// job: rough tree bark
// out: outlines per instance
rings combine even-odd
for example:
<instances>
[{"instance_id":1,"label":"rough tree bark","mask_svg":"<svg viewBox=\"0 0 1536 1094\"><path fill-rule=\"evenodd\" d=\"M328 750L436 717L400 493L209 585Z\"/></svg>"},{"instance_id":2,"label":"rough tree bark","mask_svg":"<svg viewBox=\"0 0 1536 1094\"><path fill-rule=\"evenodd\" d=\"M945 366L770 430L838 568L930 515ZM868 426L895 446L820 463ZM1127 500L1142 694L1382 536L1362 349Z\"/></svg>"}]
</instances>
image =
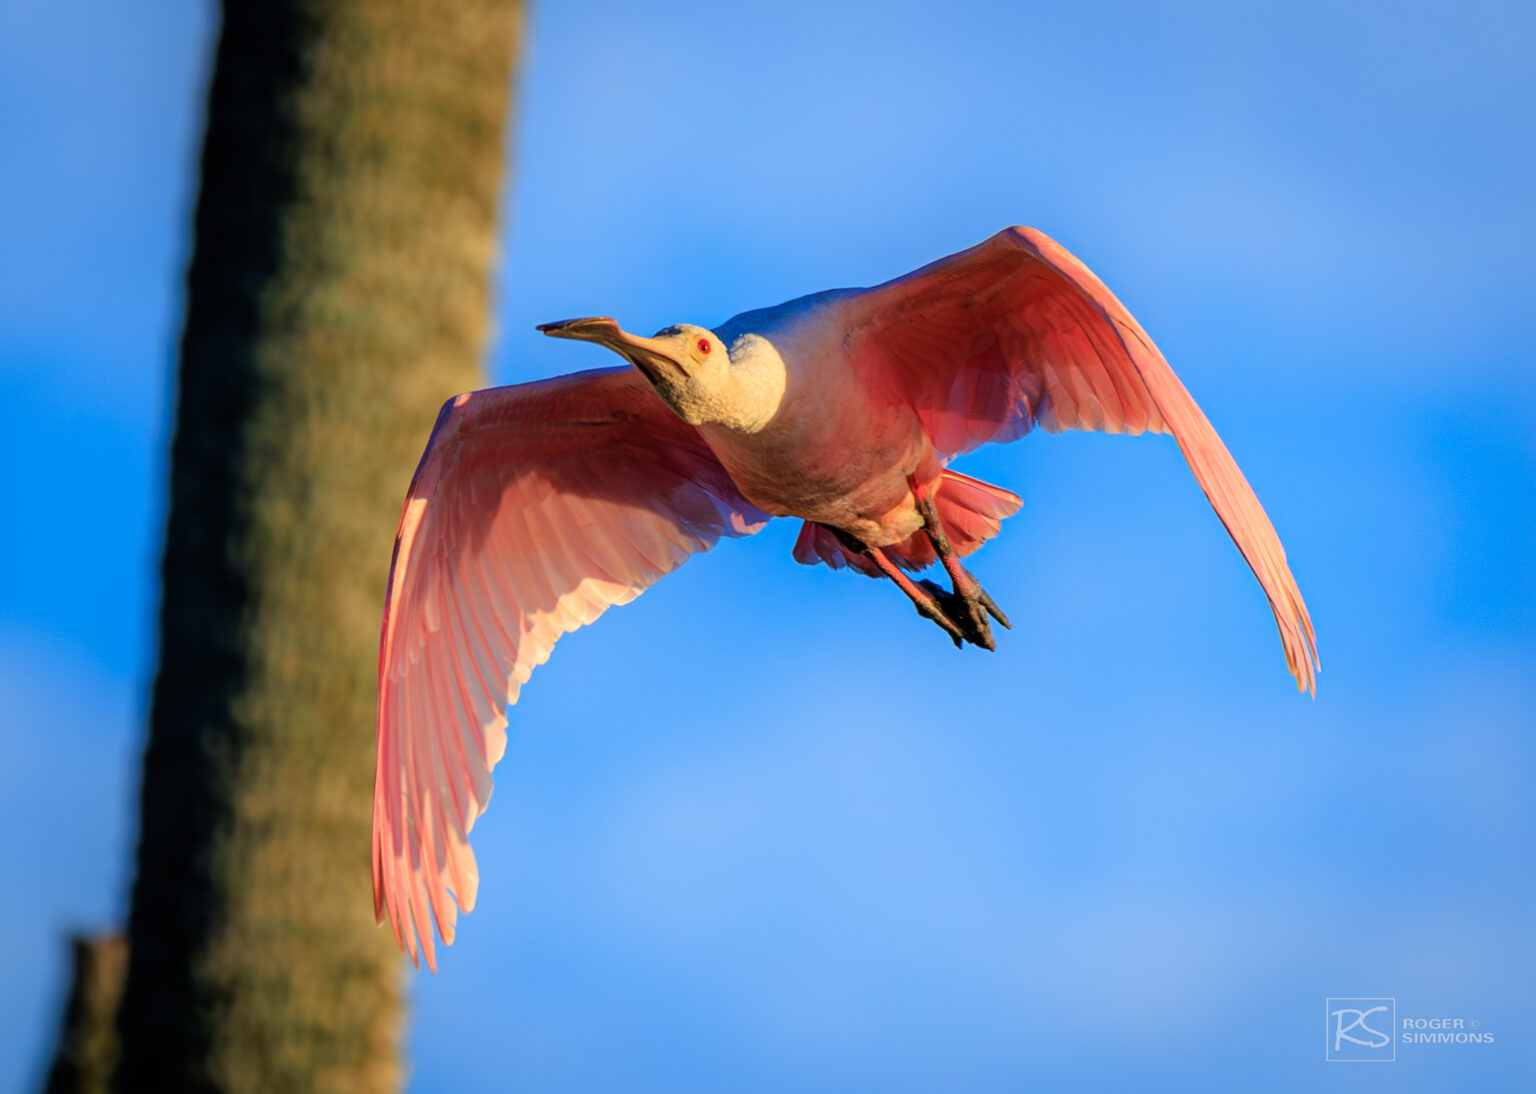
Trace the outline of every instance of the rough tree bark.
<instances>
[{"instance_id":1,"label":"rough tree bark","mask_svg":"<svg viewBox=\"0 0 1536 1094\"><path fill-rule=\"evenodd\" d=\"M481 382L511 77L521 26L520 0L226 0L211 85L180 364L160 621L160 645L144 768L117 1088L130 1091L388 1091L400 1085L401 967L391 936L371 921L369 831L378 621L392 538L405 485L442 400Z\"/></svg>"}]
</instances>

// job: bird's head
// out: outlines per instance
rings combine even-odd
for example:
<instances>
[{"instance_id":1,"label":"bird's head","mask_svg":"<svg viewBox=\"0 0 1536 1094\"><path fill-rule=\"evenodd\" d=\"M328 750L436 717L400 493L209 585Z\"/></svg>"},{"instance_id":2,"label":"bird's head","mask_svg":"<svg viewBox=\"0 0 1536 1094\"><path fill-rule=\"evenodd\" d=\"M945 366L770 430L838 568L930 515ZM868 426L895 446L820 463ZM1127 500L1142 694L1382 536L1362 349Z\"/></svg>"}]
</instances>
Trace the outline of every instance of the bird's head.
<instances>
[{"instance_id":1,"label":"bird's head","mask_svg":"<svg viewBox=\"0 0 1536 1094\"><path fill-rule=\"evenodd\" d=\"M691 424L728 421L733 415L730 357L726 345L711 330L691 324L673 325L648 338L629 334L609 317L588 317L540 325L537 329L550 336L595 342L621 355L638 369L677 415Z\"/></svg>"}]
</instances>

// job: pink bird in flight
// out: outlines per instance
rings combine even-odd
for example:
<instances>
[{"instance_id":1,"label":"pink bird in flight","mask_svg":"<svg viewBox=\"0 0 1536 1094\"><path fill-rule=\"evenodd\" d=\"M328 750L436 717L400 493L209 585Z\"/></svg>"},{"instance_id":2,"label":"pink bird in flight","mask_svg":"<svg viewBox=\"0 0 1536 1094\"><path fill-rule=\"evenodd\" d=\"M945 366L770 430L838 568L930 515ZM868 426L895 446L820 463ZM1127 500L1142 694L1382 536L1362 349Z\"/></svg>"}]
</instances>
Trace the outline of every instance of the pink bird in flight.
<instances>
[{"instance_id":1,"label":"pink bird in flight","mask_svg":"<svg viewBox=\"0 0 1536 1094\"><path fill-rule=\"evenodd\" d=\"M749 536L777 515L803 520L794 558L889 579L955 642L993 648L991 621L1009 626L1006 616L960 563L1020 507L1016 494L947 469L949 460L984 443L1017 439L1033 428L1170 433L1269 600L1297 688L1315 692L1316 645L1307 610L1270 521L1218 435L1146 333L1097 277L1055 241L1034 229L1016 227L876 288L826 291L734 317L714 330L682 323L648 338L627 334L610 318L575 319L538 328L551 336L597 342L632 364L465 394L443 406L407 495L395 546L382 623L372 855L375 917L389 916L402 947L436 967L430 918L446 945L453 939L458 908L473 910L479 874L467 837L491 793L491 771L506 749L506 709L561 635L592 622L610 606L625 603L721 537ZM938 561L951 587L908 576Z\"/></svg>"}]
</instances>

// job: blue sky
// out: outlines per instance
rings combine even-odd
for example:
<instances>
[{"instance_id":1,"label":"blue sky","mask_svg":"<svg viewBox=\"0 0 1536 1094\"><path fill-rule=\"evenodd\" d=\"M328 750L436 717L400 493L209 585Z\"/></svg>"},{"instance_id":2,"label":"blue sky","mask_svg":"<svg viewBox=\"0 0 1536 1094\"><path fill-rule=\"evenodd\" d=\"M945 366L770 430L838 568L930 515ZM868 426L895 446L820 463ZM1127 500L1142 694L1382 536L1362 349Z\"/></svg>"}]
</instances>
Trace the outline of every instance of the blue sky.
<instances>
[{"instance_id":1,"label":"blue sky","mask_svg":"<svg viewBox=\"0 0 1536 1094\"><path fill-rule=\"evenodd\" d=\"M815 289L878 282L1020 221L1044 229L1085 258L1149 329L1221 432L1276 522L1314 615L1324 666L1316 703L1295 697L1261 595L1167 440L1037 435L961 463L1026 500L973 568L1017 623L995 654L957 653L888 586L791 562L792 524L722 548L562 645L517 706L492 808L476 832L485 885L439 976L414 978L413 1091L1190 1089L1507 1089L1536 1072L1531 844L1536 832L1536 431L1536 212L1536 29L1528 4L1186 4L771 6L570 3L536 10L520 92L491 375L503 383L608 363L599 350L538 338L531 326L564 315L610 313L632 330L719 319ZM32 1089L56 1018L66 929L115 923L124 908L141 719L151 664L171 375L213 12L203 4L70 1L0 11L0 441L11 478L11 534L0 539L0 826L13 834L10 898L0 904L0 1091ZM1407 1047L1380 1069L1323 1063L1325 997L1395 995L1399 1014L1478 1017L1495 1045ZM686 674L654 672L657 648Z\"/></svg>"}]
</instances>

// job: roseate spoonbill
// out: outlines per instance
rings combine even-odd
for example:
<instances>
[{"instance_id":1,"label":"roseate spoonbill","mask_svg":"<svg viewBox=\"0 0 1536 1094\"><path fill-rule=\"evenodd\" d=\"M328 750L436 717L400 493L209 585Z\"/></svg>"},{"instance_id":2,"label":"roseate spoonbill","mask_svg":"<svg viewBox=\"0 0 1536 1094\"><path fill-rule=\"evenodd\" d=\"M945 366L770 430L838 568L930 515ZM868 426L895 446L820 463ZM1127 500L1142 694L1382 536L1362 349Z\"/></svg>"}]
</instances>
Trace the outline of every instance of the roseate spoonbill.
<instances>
[{"instance_id":1,"label":"roseate spoonbill","mask_svg":"<svg viewBox=\"0 0 1536 1094\"><path fill-rule=\"evenodd\" d=\"M871 289L831 290L737 316L714 329L680 323L649 338L627 334L610 318L575 319L539 327L546 334L604 344L632 364L460 395L443 406L406 497L389 578L382 625L372 860L376 917L389 916L402 947L436 967L429 914L446 944L452 942L458 907L473 910L479 875L466 837L491 794L491 770L505 750L506 709L560 636L625 603L720 537L750 535L775 515L803 520L793 557L890 579L955 642L994 648L989 620L1009 622L958 560L992 536L1021 503L1017 495L947 469L948 460L985 442L1014 440L1033 428L1172 433L1202 488L1267 595L1297 688L1315 691L1316 647L1309 616L1271 523L1223 443L1148 336L1101 281L1064 248L1038 231L1014 226L973 247ZM937 561L948 574L950 589L907 576Z\"/></svg>"}]
</instances>

